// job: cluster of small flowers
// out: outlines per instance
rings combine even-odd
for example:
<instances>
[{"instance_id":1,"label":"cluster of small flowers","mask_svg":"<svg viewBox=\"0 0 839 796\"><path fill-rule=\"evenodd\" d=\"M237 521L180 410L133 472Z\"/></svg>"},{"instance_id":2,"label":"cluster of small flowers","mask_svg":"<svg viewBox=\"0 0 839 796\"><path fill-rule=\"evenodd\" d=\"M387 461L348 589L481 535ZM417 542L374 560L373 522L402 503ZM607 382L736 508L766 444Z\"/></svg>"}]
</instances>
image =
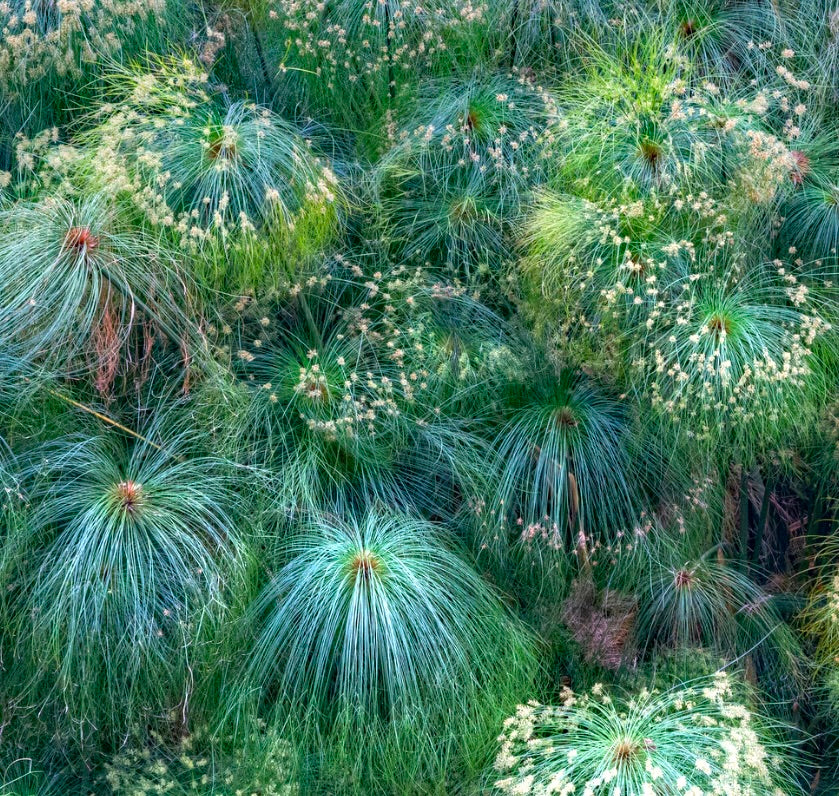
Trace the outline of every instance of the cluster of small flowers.
<instances>
[{"instance_id":1,"label":"cluster of small flowers","mask_svg":"<svg viewBox=\"0 0 839 796\"><path fill-rule=\"evenodd\" d=\"M774 200L781 188L793 178L799 166L795 154L789 150L786 144L775 136L761 130L749 130L745 133L748 144L748 158L744 159L746 166L738 170L736 177L739 191L754 205L767 206Z\"/></svg>"},{"instance_id":2,"label":"cluster of small flowers","mask_svg":"<svg viewBox=\"0 0 839 796\"><path fill-rule=\"evenodd\" d=\"M499 499L496 510L488 511L485 499L469 499L469 508L479 520L480 536L486 540L480 549L499 553L511 541L527 550L566 552L582 558L593 566L598 566L597 554L616 556L624 548L628 551L634 548L634 541L624 541L625 533L619 530L616 542L606 544L595 538L580 532L572 543L568 538L568 530L546 515L527 522L524 517L508 510L504 499ZM635 533L640 537L645 532L638 528Z\"/></svg>"},{"instance_id":3,"label":"cluster of small flowers","mask_svg":"<svg viewBox=\"0 0 839 796\"><path fill-rule=\"evenodd\" d=\"M379 359L384 362L389 361L397 368L393 378L399 386L399 397L405 405L415 403L418 394L428 391L432 373L439 364L433 340L428 332L423 304L424 290L428 287L423 269L408 270L405 266L393 267L385 273L377 270L366 279L360 266L343 264L359 277L367 290L368 301L376 301L381 314L375 319L364 315L371 305L365 303L348 313L350 331L363 336L377 346ZM439 285L433 285L430 292L443 288Z\"/></svg>"},{"instance_id":4,"label":"cluster of small flowers","mask_svg":"<svg viewBox=\"0 0 839 796\"><path fill-rule=\"evenodd\" d=\"M279 0L269 13L281 26L286 55L279 67L281 74L290 69L305 69L323 79L327 90L336 91L363 80L373 78L386 80L391 91L400 74L410 74L434 63L447 49L446 39L482 20L486 9L486 4L469 0L439 3L402 2L396 5L378 0L365 0L361 3L355 21L332 18L324 0Z\"/></svg>"},{"instance_id":5,"label":"cluster of small flowers","mask_svg":"<svg viewBox=\"0 0 839 796\"><path fill-rule=\"evenodd\" d=\"M263 735L254 735L253 740L259 752L253 756L243 748L238 749L231 758L211 753L210 733L199 729L184 737L173 749L168 749L159 734L152 733L152 746L124 749L105 765L102 786L109 793L136 796L156 796L169 793L206 794L209 788L219 796L297 796L300 787L292 780L293 750L288 742L280 738L267 740Z\"/></svg>"},{"instance_id":6,"label":"cluster of small flowers","mask_svg":"<svg viewBox=\"0 0 839 796\"><path fill-rule=\"evenodd\" d=\"M547 515L539 522L531 522L525 526L521 517L516 521L522 528L519 541L526 547L530 547L537 543L539 547L543 546L553 550L560 551L565 548L564 540L565 532L561 531L557 523L552 521Z\"/></svg>"},{"instance_id":7,"label":"cluster of small flowers","mask_svg":"<svg viewBox=\"0 0 839 796\"><path fill-rule=\"evenodd\" d=\"M577 249L567 259L564 278L569 279L583 308L595 303L601 312L646 330L647 348L631 362L654 405L676 416L688 415L702 426L702 414L713 413L712 424L717 423L720 411L748 418L757 405L771 412L780 405L776 399L782 390L801 389L810 373L809 361L813 344L831 328L810 303L810 287L779 260L775 263L785 296L795 309L783 322L768 319L764 328L768 336L762 348L747 355L745 346L730 336L738 331L727 318L724 306L733 301L740 305L750 301L725 284L743 268L726 253L732 251L737 240L727 224L730 209L704 191L694 194L673 190L667 197L653 196L645 202L584 202L581 211L595 246L587 245L584 237L573 242ZM639 241L624 233L638 217L663 227L663 219L672 219L674 211L680 214L694 238L661 243L653 239ZM782 180L787 179L792 163L783 154L766 170L771 172L772 196ZM766 171L756 168L748 179L753 189L765 184ZM771 151L787 151L776 139L755 135L752 141L769 142ZM581 312L579 327L595 332ZM708 310L720 301L719 313Z\"/></svg>"},{"instance_id":8,"label":"cluster of small flowers","mask_svg":"<svg viewBox=\"0 0 839 796\"><path fill-rule=\"evenodd\" d=\"M780 61L775 68L775 72L782 82L774 88L759 94L764 107L759 110L742 100L738 101L738 105L760 115L764 115L768 109L770 102L775 102L778 110L783 116L783 134L790 142L801 134L800 121L807 111L807 106L802 100L804 95L812 91L814 87L808 80L798 78L787 65L796 53L787 47L780 51ZM763 42L757 45L749 41L748 49L759 49L767 53L775 46L770 42Z\"/></svg>"},{"instance_id":9,"label":"cluster of small flowers","mask_svg":"<svg viewBox=\"0 0 839 796\"><path fill-rule=\"evenodd\" d=\"M839 624L839 575L835 575L832 579L828 593L828 605L830 621L835 624Z\"/></svg>"},{"instance_id":10,"label":"cluster of small flowers","mask_svg":"<svg viewBox=\"0 0 839 796\"><path fill-rule=\"evenodd\" d=\"M226 41L225 29L229 24L228 17L224 16L216 23L216 27L208 26L205 31L204 40L198 55L198 59L208 70L212 67L216 61L221 50L225 47Z\"/></svg>"},{"instance_id":11,"label":"cluster of small flowers","mask_svg":"<svg viewBox=\"0 0 839 796\"><path fill-rule=\"evenodd\" d=\"M0 5L0 90L15 93L27 85L51 75L61 78L82 76L86 66L104 57L114 57L120 53L125 39L137 33L138 28L149 20L161 21L166 11L166 0L59 0L55 2L41 2L37 0L1 0Z\"/></svg>"},{"instance_id":12,"label":"cluster of small flowers","mask_svg":"<svg viewBox=\"0 0 839 796\"><path fill-rule=\"evenodd\" d=\"M685 496L685 501L690 510L703 511L708 509L711 504L711 493L715 486L715 482L713 478L708 475L693 478L693 485Z\"/></svg>"},{"instance_id":13,"label":"cluster of small flowers","mask_svg":"<svg viewBox=\"0 0 839 796\"><path fill-rule=\"evenodd\" d=\"M11 484L7 483L2 483L2 491L0 491L0 517L5 512L13 512L19 507L24 507L27 501L25 496L16 483ZM5 475L1 470L0 476Z\"/></svg>"},{"instance_id":14,"label":"cluster of small flowers","mask_svg":"<svg viewBox=\"0 0 839 796\"><path fill-rule=\"evenodd\" d=\"M427 163L432 167L421 170L435 174L433 164L442 157L448 165L475 170L478 174L488 175L493 185L530 181L550 161L561 116L554 96L542 86L533 83L530 76L515 71L487 86L476 85L463 91L468 99L465 108L444 108L431 121L412 130L402 129L398 135L401 149L409 152L419 159L420 167Z\"/></svg>"},{"instance_id":15,"label":"cluster of small flowers","mask_svg":"<svg viewBox=\"0 0 839 796\"><path fill-rule=\"evenodd\" d=\"M607 197L599 201L584 200L574 208L583 218L585 233L569 243L574 247L568 257L565 279L570 279L580 299L589 295L610 313L632 311L635 318L639 306L647 307L646 328L651 330L672 303L679 299L678 291L685 284L681 278L665 280L677 291L675 296L666 296L659 286L665 272L678 276L690 268L688 284L704 278L716 254L733 248L737 240L730 223L730 216L737 212L736 192L719 198L705 190L690 192L671 184L663 194L654 193L645 200L623 201ZM794 168L794 159L778 139L757 133L746 137L760 152L740 174L741 196L749 196L749 203L769 201ZM628 233L639 219L656 229L653 237L638 239ZM676 219L684 237L668 240L660 236L658 231L673 226ZM806 294L800 283L795 289ZM773 160L768 151L776 154Z\"/></svg>"},{"instance_id":16,"label":"cluster of small flowers","mask_svg":"<svg viewBox=\"0 0 839 796\"><path fill-rule=\"evenodd\" d=\"M423 270L399 266L371 273L339 253L332 258L330 273L315 275L290 288L290 296L297 296L304 290L326 289L335 278L342 284L352 283L367 295L341 311L339 329L323 346L308 351L305 363L298 366L291 386L289 373L278 372L260 384L258 395L283 412L299 419L309 431L321 434L328 440L374 438L392 426L394 419L424 427L442 414L439 406L433 404L432 380L443 377L449 360L430 315L429 303L456 300L463 295L463 288L428 282ZM249 381L256 380L251 367L264 367L257 359L270 318L258 318L260 332L249 347L233 352ZM262 312L256 303L244 296L237 310L255 318ZM469 369L476 366L463 355L458 378L468 378ZM279 390L278 378L291 392Z\"/></svg>"},{"instance_id":17,"label":"cluster of small flowers","mask_svg":"<svg viewBox=\"0 0 839 796\"><path fill-rule=\"evenodd\" d=\"M447 340L433 316L435 308L450 302L469 301L465 286L441 282L430 278L423 267L393 266L366 276L360 266L341 257L340 266L366 288L369 302L376 301L381 314L374 319L367 314L368 306L363 305L346 311L350 331L361 335L378 347L380 359L393 362L399 370L395 377L401 388L401 395L407 401L414 402L417 392L429 391L432 380L446 380L452 377L463 384L479 374L512 372L517 366L509 348L501 342L482 347L479 357L464 347L455 361L447 347Z\"/></svg>"},{"instance_id":18,"label":"cluster of small flowers","mask_svg":"<svg viewBox=\"0 0 839 796\"><path fill-rule=\"evenodd\" d=\"M692 485L684 495L678 500L664 506L659 512L659 516L663 523L671 525L678 534L683 536L687 530L689 521L706 513L712 504L713 498L712 492L716 486L716 481L708 475L692 477Z\"/></svg>"},{"instance_id":19,"label":"cluster of small flowers","mask_svg":"<svg viewBox=\"0 0 839 796\"><path fill-rule=\"evenodd\" d=\"M196 253L205 244L230 240L233 234L251 242L258 227L276 224L292 233L301 214L308 212L328 213L336 198L338 180L328 165L315 157L293 131L267 109L251 104L237 105L219 113L209 92L208 77L193 61L187 59L161 67L157 72L129 76L130 94L121 104L105 104L100 110L102 122L91 137L93 147L67 148L43 158L46 168L64 176L84 166L85 178L113 195L132 203L152 225L173 231L182 247ZM22 165L34 166L37 159L18 157ZM179 153L177 163L171 162L174 149ZM269 159L277 152L277 163Z\"/></svg>"},{"instance_id":20,"label":"cluster of small flowers","mask_svg":"<svg viewBox=\"0 0 839 796\"><path fill-rule=\"evenodd\" d=\"M333 401L331 391L332 387L317 362L313 361L311 365L300 368L300 378L294 392L305 399L304 403L295 402L296 407L303 407L299 413L299 418L306 423L309 430L323 434L327 439L336 440L341 433L350 438L355 436L359 428L372 437L378 433L377 421L387 421L400 415L400 407L394 392L394 385L389 375L367 371L362 375L353 369L348 372L340 386L342 392L340 401ZM337 367L343 369L346 363L343 357L337 357L335 363ZM310 351L310 360L315 360L319 357L317 351ZM323 417L323 409L330 411L331 416Z\"/></svg>"},{"instance_id":21,"label":"cluster of small flowers","mask_svg":"<svg viewBox=\"0 0 839 796\"><path fill-rule=\"evenodd\" d=\"M22 182L33 179L36 172L42 181L52 182L56 175L56 167L63 164L72 159L74 154L72 150L66 153L58 151L59 137L59 130L55 126L41 131L30 138L19 132L15 137L15 161L18 180ZM58 158L61 164L55 163L51 158Z\"/></svg>"},{"instance_id":22,"label":"cluster of small flowers","mask_svg":"<svg viewBox=\"0 0 839 796\"><path fill-rule=\"evenodd\" d=\"M711 438L712 432L719 429L720 418L726 416L736 421L748 422L756 419L756 411L768 422L778 422L783 406L779 399L783 391L803 389L809 372L810 348L803 344L800 333L792 334L788 345L778 359L767 351L750 361L735 361L726 357L722 346L706 352L697 348L689 348L687 354L676 344L669 352L656 347L650 359L638 359L634 364L648 379L649 396L652 405L679 420L691 420L692 429L689 433L699 439ZM714 334L705 327L701 334Z\"/></svg>"},{"instance_id":23,"label":"cluster of small flowers","mask_svg":"<svg viewBox=\"0 0 839 796\"><path fill-rule=\"evenodd\" d=\"M505 720L494 769L503 776L494 783L498 792L510 796L651 796L664 792L689 796L784 796L771 772L778 764L761 741L748 708L733 701L732 689L727 674L718 672L709 688L693 687L674 694L660 694L644 689L624 704L615 704L601 683L594 686L589 693L578 695L565 687L556 706L546 706L533 701L518 707L515 715Z\"/></svg>"},{"instance_id":24,"label":"cluster of small flowers","mask_svg":"<svg viewBox=\"0 0 839 796\"><path fill-rule=\"evenodd\" d=\"M618 167L630 185L638 181L637 157L647 161L645 173L652 174L657 191L665 189L675 182L680 185L701 184L709 191L724 190L723 196L745 196L751 202L761 204L770 202L779 188L796 173L796 165L784 142L770 132L775 126L777 116L784 117L783 138L788 142L800 134L799 122L806 112L806 105L783 89L761 88L748 97L726 97L717 85L707 82L688 91L688 85L684 79L676 78L666 85L657 97L643 106L629 105L614 121L631 129L642 127L650 114L656 116L662 132L661 144L642 145L637 153L628 152L631 158ZM595 105L599 118L592 120L584 115L575 123L572 119L572 147L576 140L588 138L599 147L602 131L597 125L603 109ZM730 148L739 156L730 160L743 165L734 178L713 173L717 166L714 155L722 147ZM802 90L810 87L795 85Z\"/></svg>"}]
</instances>

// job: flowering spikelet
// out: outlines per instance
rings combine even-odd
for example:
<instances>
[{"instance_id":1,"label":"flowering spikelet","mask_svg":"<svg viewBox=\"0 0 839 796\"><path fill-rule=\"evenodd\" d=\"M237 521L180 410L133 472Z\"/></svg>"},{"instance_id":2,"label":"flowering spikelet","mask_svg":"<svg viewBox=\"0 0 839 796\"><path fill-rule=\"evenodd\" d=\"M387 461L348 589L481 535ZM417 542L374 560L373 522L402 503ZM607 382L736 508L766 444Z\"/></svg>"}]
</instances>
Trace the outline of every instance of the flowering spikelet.
<instances>
[{"instance_id":1,"label":"flowering spikelet","mask_svg":"<svg viewBox=\"0 0 839 796\"><path fill-rule=\"evenodd\" d=\"M589 796L649 796L669 792L701 796L720 793L729 796L783 796L790 774L778 747L745 706L734 701L732 686L727 675L721 671L707 684L664 693L645 691L622 699L613 699L599 683L589 693L578 695L565 688L560 705L548 706L533 702L519 706L514 716L507 719L498 740L501 746L495 761L496 792L508 796L542 796L546 794L585 794Z\"/></svg>"}]
</instances>

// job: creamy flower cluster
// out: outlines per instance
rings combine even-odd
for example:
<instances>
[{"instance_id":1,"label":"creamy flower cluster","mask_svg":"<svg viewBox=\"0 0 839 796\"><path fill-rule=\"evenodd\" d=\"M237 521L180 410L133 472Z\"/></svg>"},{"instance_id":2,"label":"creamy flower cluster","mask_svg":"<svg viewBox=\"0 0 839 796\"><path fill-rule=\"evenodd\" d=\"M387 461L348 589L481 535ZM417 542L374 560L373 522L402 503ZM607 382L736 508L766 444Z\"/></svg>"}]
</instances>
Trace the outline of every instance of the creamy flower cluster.
<instances>
[{"instance_id":1,"label":"creamy flower cluster","mask_svg":"<svg viewBox=\"0 0 839 796\"><path fill-rule=\"evenodd\" d=\"M101 123L74 146L43 146L47 137L53 145L58 137L50 131L18 144L18 163L21 169L40 170L38 178L60 185L88 185L133 205L151 225L171 233L183 248L194 253L206 245L231 242L231 238L255 240L257 230L292 232L305 214L329 216L338 192L337 178L327 164L315 156L297 130L267 109L251 103L222 104L213 96L207 75L193 60L185 59L162 63L155 72L122 73L127 97L117 104L105 104L100 108Z\"/></svg>"},{"instance_id":2,"label":"creamy flower cluster","mask_svg":"<svg viewBox=\"0 0 839 796\"><path fill-rule=\"evenodd\" d=\"M732 684L725 673L720 671L706 687L698 686L663 694L644 690L628 700L614 700L599 683L589 693L578 695L566 688L558 705L548 706L533 702L519 706L514 716L505 721L495 766L499 778L495 782L496 793L511 796L658 796L665 793L675 796L784 796L775 774L781 765L761 739L749 709L733 700Z\"/></svg>"},{"instance_id":3,"label":"creamy flower cluster","mask_svg":"<svg viewBox=\"0 0 839 796\"><path fill-rule=\"evenodd\" d=\"M142 26L150 21L161 22L166 10L166 0L56 0L52 2L37 0L1 0L0 5L0 90L16 92L28 84L36 82L51 74L60 78L81 77L86 66L104 57L114 57L122 51L124 40L135 35L142 38Z\"/></svg>"},{"instance_id":4,"label":"creamy flower cluster","mask_svg":"<svg viewBox=\"0 0 839 796\"><path fill-rule=\"evenodd\" d=\"M305 67L324 82L327 91L340 91L359 82L384 79L388 84L421 67L431 65L447 51L447 39L483 19L487 9L486 4L469 0L424 3L411 0L395 4L378 0L363 0L358 3L357 14L348 14L346 18L334 13L323 0L277 0L269 14L281 24L285 57L279 65L280 73Z\"/></svg>"},{"instance_id":5,"label":"creamy flower cluster","mask_svg":"<svg viewBox=\"0 0 839 796\"><path fill-rule=\"evenodd\" d=\"M206 731L199 729L183 738L171 752L163 753L165 746L162 738L153 734L152 740L157 746L127 747L105 764L101 793L111 793L123 796L157 796L161 794L205 794L208 788L220 796L297 796L300 787L293 780L293 753L291 745L282 738L253 737L255 752L246 752L241 748L230 756L209 753L211 735Z\"/></svg>"}]
</instances>

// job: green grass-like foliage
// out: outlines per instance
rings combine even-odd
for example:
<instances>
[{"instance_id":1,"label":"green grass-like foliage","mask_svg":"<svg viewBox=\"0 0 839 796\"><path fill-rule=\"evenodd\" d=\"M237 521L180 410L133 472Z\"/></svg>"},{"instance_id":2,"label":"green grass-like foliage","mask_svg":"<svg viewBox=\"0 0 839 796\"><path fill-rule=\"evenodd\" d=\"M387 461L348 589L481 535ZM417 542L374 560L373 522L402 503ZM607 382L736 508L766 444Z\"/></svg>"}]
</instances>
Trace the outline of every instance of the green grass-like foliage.
<instances>
[{"instance_id":1,"label":"green grass-like foliage","mask_svg":"<svg viewBox=\"0 0 839 796\"><path fill-rule=\"evenodd\" d=\"M489 75L449 86L434 80L422 88L395 145L382 161L379 180L388 227L386 235L396 243L400 256L417 258L419 262L444 262L449 270L469 278L477 269L498 269L502 256L511 254L510 228L518 216L529 189L544 179L545 169L551 155L551 127L558 115L554 96L544 88L515 75Z\"/></svg>"},{"instance_id":2,"label":"green grass-like foliage","mask_svg":"<svg viewBox=\"0 0 839 796\"><path fill-rule=\"evenodd\" d=\"M124 748L106 764L96 784L98 793L109 796L153 796L164 793L174 796L210 796L214 794L259 794L263 796L297 796L302 792L295 778L294 748L284 739L270 733L256 732L240 747L232 753L213 743L212 733L200 726L173 746L158 734L153 734L149 746Z\"/></svg>"},{"instance_id":3,"label":"green grass-like foliage","mask_svg":"<svg viewBox=\"0 0 839 796\"><path fill-rule=\"evenodd\" d=\"M337 178L325 162L321 162L304 140L303 131L265 107L244 101L233 102L221 94L195 62L186 58L179 60L162 60L148 69L125 70L114 76L112 90L118 101L108 107L101 124L84 137L85 151L94 155L76 166L91 182L115 193L158 233L163 232L179 247L210 260L199 272L203 285L241 289L254 286L256 280L270 281L272 275L266 260L277 260L302 237L326 238L334 220L334 205L338 193Z\"/></svg>"},{"instance_id":4,"label":"green grass-like foliage","mask_svg":"<svg viewBox=\"0 0 839 796\"><path fill-rule=\"evenodd\" d=\"M709 682L674 691L660 693L644 691L626 698L613 697L600 685L579 696L567 689L560 704L551 707L534 703L520 706L515 715L507 720L500 738L501 750L494 764L499 775L494 787L498 794L585 793L617 793L633 796L670 792L687 794L722 793L744 796L778 796L800 792L794 784L794 771L784 757L784 750L746 706L735 702L727 675L721 671Z\"/></svg>"},{"instance_id":5,"label":"green grass-like foliage","mask_svg":"<svg viewBox=\"0 0 839 796\"><path fill-rule=\"evenodd\" d=\"M259 630L249 655L248 680L257 683L264 700L301 711L312 728L349 744L355 732L368 740L368 747L345 748L343 754L375 766L375 755L393 729L398 728L408 756L433 758L449 745L480 746L486 738L462 736L480 716L493 716L535 674L530 635L507 611L497 595L480 580L461 555L453 551L434 526L412 517L371 512L357 519L327 516L317 519L309 531L288 543L289 561L264 589L254 608Z\"/></svg>"},{"instance_id":6,"label":"green grass-like foliage","mask_svg":"<svg viewBox=\"0 0 839 796\"><path fill-rule=\"evenodd\" d=\"M303 101L320 118L328 118L339 128L357 129L372 120L379 120L397 96L414 93L414 77L469 69L486 47L482 22L487 16L484 7L460 0L433 0L429 3L389 0L368 5L342 0L324 8L315 0L271 0L268 5L274 24L270 28L277 58L272 65L278 77L278 91L293 102Z\"/></svg>"},{"instance_id":7,"label":"green grass-like foliage","mask_svg":"<svg viewBox=\"0 0 839 796\"><path fill-rule=\"evenodd\" d=\"M5 310L0 318L0 346L18 359L18 367L32 361L43 368L94 366L115 352L142 319L158 323L165 333L176 339L187 324L172 291L175 269L166 252L119 223L105 194L94 194L77 200L52 198L36 202L20 202L0 211L0 299Z\"/></svg>"},{"instance_id":8,"label":"green grass-like foliage","mask_svg":"<svg viewBox=\"0 0 839 796\"><path fill-rule=\"evenodd\" d=\"M833 796L839 781L839 640L836 532L839 506L839 11L834 0L82 0L0 0L0 794L55 796L194 794L198 796L548 796L771 796L803 790Z\"/></svg>"},{"instance_id":9,"label":"green grass-like foliage","mask_svg":"<svg viewBox=\"0 0 839 796\"><path fill-rule=\"evenodd\" d=\"M735 655L740 650L760 657L770 666L775 666L777 688L788 673L793 680L799 673L797 664L802 650L783 621L771 597L746 574L731 565L707 558L662 567L653 566L653 571L640 588L637 627L639 642L646 648L661 646L676 649L692 646L705 646L726 655ZM781 667L776 668L780 657Z\"/></svg>"},{"instance_id":10,"label":"green grass-like foliage","mask_svg":"<svg viewBox=\"0 0 839 796\"><path fill-rule=\"evenodd\" d=\"M551 374L522 385L511 394L507 422L500 430L495 443L500 471L499 502L520 535L519 544L540 545L567 552L584 543L587 536L608 535L631 525L635 518L640 485L633 482L629 472L629 418L619 400L591 383L585 376L566 370L555 377Z\"/></svg>"},{"instance_id":11,"label":"green grass-like foliage","mask_svg":"<svg viewBox=\"0 0 839 796\"><path fill-rule=\"evenodd\" d=\"M83 736L92 730L115 734L158 711L187 706L194 684L193 672L201 657L199 642L208 643L231 602L231 593L244 565L245 547L231 513L230 485L221 463L210 458L190 456L185 431L170 430L163 450L141 440L131 444L106 436L55 441L33 456L26 483L31 511L24 526L8 541L11 601L16 604L15 615L27 625L15 650L25 678L33 680L34 695Z\"/></svg>"},{"instance_id":12,"label":"green grass-like foliage","mask_svg":"<svg viewBox=\"0 0 839 796\"><path fill-rule=\"evenodd\" d=\"M185 20L177 18L176 4L161 0L138 2L134 0L68 0L64 2L42 2L38 0L11 0L0 5L0 28L4 32L0 44L0 102L6 110L0 129L11 136L19 130L38 132L47 126L67 123L73 116L78 103L95 96L102 87L98 82L103 64L125 61L165 46L167 38L183 33Z\"/></svg>"}]
</instances>

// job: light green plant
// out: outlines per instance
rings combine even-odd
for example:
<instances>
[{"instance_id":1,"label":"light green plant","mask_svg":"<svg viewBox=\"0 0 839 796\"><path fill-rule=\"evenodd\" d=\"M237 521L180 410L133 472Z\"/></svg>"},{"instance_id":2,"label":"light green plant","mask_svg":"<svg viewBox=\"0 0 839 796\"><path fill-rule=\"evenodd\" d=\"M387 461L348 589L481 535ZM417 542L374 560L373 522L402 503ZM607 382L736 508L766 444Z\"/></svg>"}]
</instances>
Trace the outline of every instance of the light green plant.
<instances>
[{"instance_id":1,"label":"light green plant","mask_svg":"<svg viewBox=\"0 0 839 796\"><path fill-rule=\"evenodd\" d=\"M316 0L272 0L269 14L274 23L269 29L276 46L269 68L276 70L281 86L279 93L294 102L302 100L322 118L330 119L336 126L355 130L386 117L397 97L412 92L418 75L434 76L463 70L468 72L487 49L484 35L485 5L461 0L432 0L428 3L386 1L368 4L343 0L324 8Z\"/></svg>"},{"instance_id":2,"label":"light green plant","mask_svg":"<svg viewBox=\"0 0 839 796\"><path fill-rule=\"evenodd\" d=\"M118 356L125 339L143 320L155 323L174 341L189 335L187 319L175 293L177 268L165 249L119 223L105 194L96 194L76 200L56 198L12 204L0 213L0 344L23 365L28 362L44 368L96 369L106 359Z\"/></svg>"},{"instance_id":3,"label":"light green plant","mask_svg":"<svg viewBox=\"0 0 839 796\"><path fill-rule=\"evenodd\" d=\"M420 88L415 109L400 132L392 134L396 143L382 160L379 189L383 205L383 221L401 257L411 257L420 262L444 263L451 273L471 278L489 267L497 271L500 261L511 252L510 229L519 216L529 188L543 180L550 160L551 128L558 114L555 99L549 91L523 77L492 75L442 87L438 80Z\"/></svg>"},{"instance_id":4,"label":"light green plant","mask_svg":"<svg viewBox=\"0 0 839 796\"><path fill-rule=\"evenodd\" d=\"M82 740L95 731L116 735L143 715L152 718L178 706L185 722L195 686L195 672L235 598L248 553L240 527L232 518L231 484L222 462L190 454L187 430L164 425L158 417L142 439L127 443L108 435L58 440L33 453L25 482L30 509L24 525L4 544L9 558L9 599L15 622L9 630L27 694L68 725Z\"/></svg>"},{"instance_id":5,"label":"light green plant","mask_svg":"<svg viewBox=\"0 0 839 796\"><path fill-rule=\"evenodd\" d=\"M86 94L89 88L85 83L97 79L104 63L124 61L150 50L158 51L165 46L166 39L182 32L185 19L177 19L176 4L161 0L142 2L135 0L69 0L59 3L36 0L8 0L0 6L0 29L4 30L0 48L0 101L7 99L9 110L4 116L4 125L12 134L18 131L16 123L31 131L65 121L73 115L72 102L67 102L74 91Z\"/></svg>"},{"instance_id":6,"label":"light green plant","mask_svg":"<svg viewBox=\"0 0 839 796\"><path fill-rule=\"evenodd\" d=\"M500 794L615 794L643 796L667 792L691 794L723 793L741 796L777 796L802 792L795 783L795 770L786 757L787 750L746 706L733 700L732 687L725 672L719 672L712 680L682 689L660 693L645 690L625 698L610 695L601 683L580 696L566 689L559 705L547 706L534 702L523 705L505 723L496 764L495 791Z\"/></svg>"},{"instance_id":7,"label":"light green plant","mask_svg":"<svg viewBox=\"0 0 839 796\"><path fill-rule=\"evenodd\" d=\"M256 633L248 659L248 682L257 688L262 700L301 714L310 731L320 731L321 744L338 744L337 759L345 759L346 772L381 767L375 756L393 741L414 761L428 760L433 771L435 751L454 746L462 756L486 743L487 724L535 675L531 638L460 554L455 553L432 524L405 515L369 513L359 518L324 515L315 519L311 529L287 542L288 562L266 587L253 608ZM364 738L364 743L352 748L354 736Z\"/></svg>"},{"instance_id":8,"label":"light green plant","mask_svg":"<svg viewBox=\"0 0 839 796\"><path fill-rule=\"evenodd\" d=\"M265 107L247 102L229 102L192 59L161 60L150 69L119 70L111 77L116 102L103 109L99 126L80 138L73 168L92 184L117 196L157 232L170 236L180 249L200 257L196 265L203 285L241 290L263 286L275 287L283 274L280 268L284 251L299 254L327 239L334 222L338 193L337 178L327 164L316 157L304 139L303 132Z\"/></svg>"},{"instance_id":9,"label":"light green plant","mask_svg":"<svg viewBox=\"0 0 839 796\"><path fill-rule=\"evenodd\" d=\"M772 443L783 430L786 408L794 400L801 420L810 405L818 405L821 386L812 348L815 341L824 335L830 335L830 326L808 302L808 286L778 263L763 272L757 269L742 275L737 269L684 283L679 301L668 312L651 318L645 349L638 350L638 359L632 363L654 408L673 416L698 439L705 439L715 446L724 436L730 450L736 451L748 461L761 447Z\"/></svg>"},{"instance_id":10,"label":"light green plant","mask_svg":"<svg viewBox=\"0 0 839 796\"><path fill-rule=\"evenodd\" d=\"M804 787L833 796L838 773L835 494L839 485L839 192L839 10L831 0L47 0L0 0L0 793L11 796L107 794L465 796L488 792L609 796L770 796ZM503 729L499 772L489 773L504 717L534 696ZM772 726L749 713L752 704L796 727ZM722 666L732 678L700 679Z\"/></svg>"},{"instance_id":11,"label":"light green plant","mask_svg":"<svg viewBox=\"0 0 839 796\"><path fill-rule=\"evenodd\" d=\"M240 796L244 794L259 794L263 796L297 796L301 790L295 779L296 769L295 750L288 741L271 733L256 731L241 745L232 750L222 748L205 728L200 727L171 744L158 734L154 734L147 745L126 747L104 764L97 786L100 793L112 796L152 796L165 793L174 796Z\"/></svg>"}]
</instances>

